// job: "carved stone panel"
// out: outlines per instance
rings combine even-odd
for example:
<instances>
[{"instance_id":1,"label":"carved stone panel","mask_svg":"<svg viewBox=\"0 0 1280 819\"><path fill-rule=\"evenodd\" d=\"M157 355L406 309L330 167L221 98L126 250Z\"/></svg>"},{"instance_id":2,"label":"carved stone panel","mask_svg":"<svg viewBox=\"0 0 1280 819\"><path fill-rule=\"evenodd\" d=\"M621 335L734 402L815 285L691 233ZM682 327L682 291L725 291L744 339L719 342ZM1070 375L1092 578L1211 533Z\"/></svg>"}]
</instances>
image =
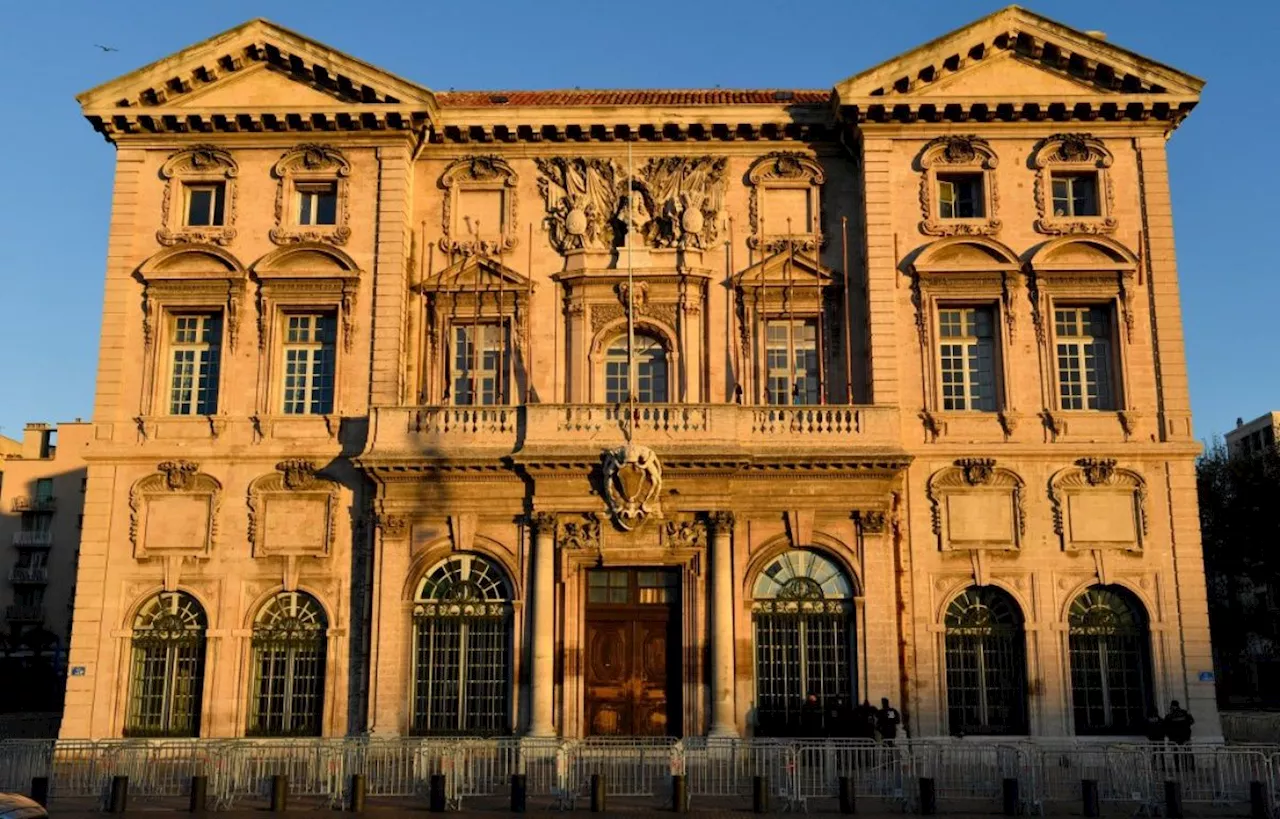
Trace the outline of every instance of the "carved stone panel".
<instances>
[{"instance_id":1,"label":"carved stone panel","mask_svg":"<svg viewBox=\"0 0 1280 819\"><path fill-rule=\"evenodd\" d=\"M922 211L921 232L930 236L989 235L997 233L1002 225L998 217L999 199L995 170L999 161L988 142L976 136L948 135L935 138L926 144L919 158L922 171L919 197ZM972 218L946 217L941 213L938 193L939 174L972 174L981 178L981 214Z\"/></svg>"},{"instance_id":2,"label":"carved stone panel","mask_svg":"<svg viewBox=\"0 0 1280 819\"><path fill-rule=\"evenodd\" d=\"M1082 458L1073 465L1056 473L1050 483L1050 496L1053 506L1055 531L1060 536L1063 550L1118 549L1137 551L1142 549L1147 527L1145 481L1136 471L1116 467L1115 459L1097 458Z\"/></svg>"},{"instance_id":3,"label":"carved stone panel","mask_svg":"<svg viewBox=\"0 0 1280 819\"><path fill-rule=\"evenodd\" d=\"M211 476L200 473L198 464L183 459L160 463L157 472L136 482L130 491L130 535L136 559L167 555L206 557L213 547L216 536L216 524L222 486Z\"/></svg>"},{"instance_id":4,"label":"carved stone panel","mask_svg":"<svg viewBox=\"0 0 1280 819\"><path fill-rule=\"evenodd\" d=\"M276 472L256 478L250 485L248 496L248 536L255 557L279 556L302 556L323 557L329 555L335 536L337 504L339 499L338 484L317 475L314 464L304 459L290 459L277 464Z\"/></svg>"},{"instance_id":5,"label":"carved stone panel","mask_svg":"<svg viewBox=\"0 0 1280 819\"><path fill-rule=\"evenodd\" d=\"M161 167L160 175L165 181L161 204L161 227L157 232L156 239L161 245L170 246L185 243L211 243L217 245L228 245L236 236L236 179L239 169L230 152L213 145L201 144L178 151L171 155ZM214 225L186 225L188 185L221 185L221 223Z\"/></svg>"},{"instance_id":6,"label":"carved stone panel","mask_svg":"<svg viewBox=\"0 0 1280 819\"><path fill-rule=\"evenodd\" d=\"M1034 183L1034 198L1039 215L1034 228L1039 232L1050 235L1113 233L1119 225L1115 215L1115 196L1109 170L1114 160L1102 140L1089 134L1054 134L1041 141L1033 150L1033 163L1037 170ZM1089 173L1095 175L1098 214L1089 216L1068 215L1055 212L1052 188L1054 172L1061 173Z\"/></svg>"},{"instance_id":7,"label":"carved stone panel","mask_svg":"<svg viewBox=\"0 0 1280 819\"><path fill-rule=\"evenodd\" d=\"M933 529L943 550L968 549L992 549L1015 550L1020 548L1025 531L1025 484L1017 474L1010 470L996 466L992 458L964 458L956 461L953 466L939 471L930 478L926 492L932 505Z\"/></svg>"},{"instance_id":8,"label":"carved stone panel","mask_svg":"<svg viewBox=\"0 0 1280 819\"><path fill-rule=\"evenodd\" d=\"M495 155L475 155L456 160L445 169L438 183L444 191L440 247L446 253L495 255L513 249L517 243L516 221L518 176L505 159Z\"/></svg>"},{"instance_id":9,"label":"carved stone panel","mask_svg":"<svg viewBox=\"0 0 1280 819\"><path fill-rule=\"evenodd\" d=\"M309 143L298 145L285 152L271 171L277 182L275 209L275 225L269 232L269 237L276 245L302 242L326 242L341 245L346 243L351 236L348 178L351 172L350 164L341 151L330 146ZM319 183L332 184L336 200L335 223L328 225L317 224L305 225L299 223L295 196L301 185Z\"/></svg>"},{"instance_id":10,"label":"carved stone panel","mask_svg":"<svg viewBox=\"0 0 1280 819\"><path fill-rule=\"evenodd\" d=\"M812 156L798 152L774 152L756 160L748 171L747 180L751 187L749 202L750 247L768 252L778 252L790 246L796 249L814 251L825 245L821 204L821 188L825 181L825 174L821 166Z\"/></svg>"}]
</instances>

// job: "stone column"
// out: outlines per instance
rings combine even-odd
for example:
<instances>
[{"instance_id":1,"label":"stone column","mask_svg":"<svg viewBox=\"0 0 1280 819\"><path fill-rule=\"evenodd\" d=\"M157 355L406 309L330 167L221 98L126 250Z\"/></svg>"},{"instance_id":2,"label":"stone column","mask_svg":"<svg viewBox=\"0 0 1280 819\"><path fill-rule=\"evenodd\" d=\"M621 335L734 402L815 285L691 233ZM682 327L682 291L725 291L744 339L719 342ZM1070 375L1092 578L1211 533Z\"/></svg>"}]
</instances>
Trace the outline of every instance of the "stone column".
<instances>
[{"instance_id":1,"label":"stone column","mask_svg":"<svg viewBox=\"0 0 1280 819\"><path fill-rule=\"evenodd\" d=\"M712 714L710 737L737 737L734 668L733 580L731 546L735 519L732 512L719 511L710 514L711 546L709 582L712 614L710 625L712 659L709 676Z\"/></svg>"},{"instance_id":2,"label":"stone column","mask_svg":"<svg viewBox=\"0 0 1280 819\"><path fill-rule=\"evenodd\" d=\"M531 581L532 593L532 662L530 672L530 716L527 735L535 737L555 737L553 720L554 692L554 659L555 641L554 618L554 572L556 516L548 512L537 512L531 517L532 545Z\"/></svg>"}]
</instances>

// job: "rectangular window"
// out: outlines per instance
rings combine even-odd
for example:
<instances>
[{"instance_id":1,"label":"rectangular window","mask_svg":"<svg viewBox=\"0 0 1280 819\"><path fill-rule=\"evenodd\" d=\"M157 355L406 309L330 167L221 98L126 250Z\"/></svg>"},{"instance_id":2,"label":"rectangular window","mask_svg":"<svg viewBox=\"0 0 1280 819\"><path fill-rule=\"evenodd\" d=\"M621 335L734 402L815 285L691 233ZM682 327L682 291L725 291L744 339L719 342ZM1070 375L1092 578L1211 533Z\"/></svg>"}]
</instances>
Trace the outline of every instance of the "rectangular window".
<instances>
[{"instance_id":1,"label":"rectangular window","mask_svg":"<svg viewBox=\"0 0 1280 819\"><path fill-rule=\"evenodd\" d=\"M938 345L941 410L959 410L996 411L996 366L995 309L990 306L946 307L938 311Z\"/></svg>"},{"instance_id":2,"label":"rectangular window","mask_svg":"<svg viewBox=\"0 0 1280 819\"><path fill-rule=\"evenodd\" d=\"M984 214L983 182L981 173L964 173L960 174L938 174L939 218L946 219L982 218Z\"/></svg>"},{"instance_id":3,"label":"rectangular window","mask_svg":"<svg viewBox=\"0 0 1280 819\"><path fill-rule=\"evenodd\" d=\"M207 184L189 184L184 186L185 196L185 209L186 225L195 227L220 226L224 225L224 210L225 186L221 183L211 183Z\"/></svg>"},{"instance_id":4,"label":"rectangular window","mask_svg":"<svg viewBox=\"0 0 1280 819\"><path fill-rule=\"evenodd\" d=\"M508 379L510 355L508 326L495 324L455 325L453 329L452 370L452 404L457 405L498 405L507 403Z\"/></svg>"},{"instance_id":5,"label":"rectangular window","mask_svg":"<svg viewBox=\"0 0 1280 819\"><path fill-rule=\"evenodd\" d=\"M170 352L171 358L169 415L213 415L217 408L222 322L220 313L172 315L170 326Z\"/></svg>"},{"instance_id":6,"label":"rectangular window","mask_svg":"<svg viewBox=\"0 0 1280 819\"><path fill-rule=\"evenodd\" d=\"M52 499L54 495L53 479L49 478L39 478L36 482L35 498L37 502L46 502Z\"/></svg>"},{"instance_id":7,"label":"rectangular window","mask_svg":"<svg viewBox=\"0 0 1280 819\"><path fill-rule=\"evenodd\" d=\"M298 183L296 187L298 198L298 225L336 225L337 193L337 185L334 181L322 183Z\"/></svg>"},{"instance_id":8,"label":"rectangular window","mask_svg":"<svg viewBox=\"0 0 1280 819\"><path fill-rule=\"evenodd\" d=\"M1059 388L1061 408L1065 410L1114 410L1116 406L1114 382L1112 311L1106 306L1055 307L1055 333Z\"/></svg>"},{"instance_id":9,"label":"rectangular window","mask_svg":"<svg viewBox=\"0 0 1280 819\"><path fill-rule=\"evenodd\" d=\"M285 316L285 331L282 349L283 371L282 413L290 415L321 415L332 413L334 392L336 317L333 313L315 314L289 314Z\"/></svg>"},{"instance_id":10,"label":"rectangular window","mask_svg":"<svg viewBox=\"0 0 1280 819\"><path fill-rule=\"evenodd\" d=\"M1055 217L1088 217L1100 215L1097 193L1097 173L1052 174L1053 212Z\"/></svg>"},{"instance_id":11,"label":"rectangular window","mask_svg":"<svg viewBox=\"0 0 1280 819\"><path fill-rule=\"evenodd\" d=\"M770 404L789 405L811 405L820 403L819 356L816 319L784 320L766 321L766 359L768 400Z\"/></svg>"}]
</instances>

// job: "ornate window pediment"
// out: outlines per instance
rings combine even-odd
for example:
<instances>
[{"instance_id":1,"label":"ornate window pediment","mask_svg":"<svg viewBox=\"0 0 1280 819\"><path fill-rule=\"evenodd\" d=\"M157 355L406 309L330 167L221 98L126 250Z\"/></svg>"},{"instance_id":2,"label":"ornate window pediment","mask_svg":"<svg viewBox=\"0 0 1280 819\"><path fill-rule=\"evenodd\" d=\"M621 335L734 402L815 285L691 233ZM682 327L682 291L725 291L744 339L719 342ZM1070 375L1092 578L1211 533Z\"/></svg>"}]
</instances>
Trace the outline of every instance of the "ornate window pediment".
<instances>
[{"instance_id":1,"label":"ornate window pediment","mask_svg":"<svg viewBox=\"0 0 1280 819\"><path fill-rule=\"evenodd\" d=\"M274 243L283 245L300 242L327 242L339 245L345 244L351 236L348 179L351 172L350 163L340 150L329 146L309 143L298 145L286 152L272 168L272 174L277 180L275 207L275 225L268 234Z\"/></svg>"},{"instance_id":2,"label":"ornate window pediment","mask_svg":"<svg viewBox=\"0 0 1280 819\"><path fill-rule=\"evenodd\" d=\"M258 286L257 298L259 349L265 352L270 342L269 326L278 308L317 308L337 310L343 350L351 352L356 326L355 311L362 272L352 258L340 249L321 243L300 241L270 252L253 265L253 277Z\"/></svg>"},{"instance_id":3,"label":"ornate window pediment","mask_svg":"<svg viewBox=\"0 0 1280 819\"><path fill-rule=\"evenodd\" d=\"M258 477L250 485L248 493L248 539L252 545L254 557L279 556L328 557L335 539L339 497L339 484L318 475L314 462L303 459L288 459L277 464L275 472Z\"/></svg>"},{"instance_id":4,"label":"ornate window pediment","mask_svg":"<svg viewBox=\"0 0 1280 819\"><path fill-rule=\"evenodd\" d=\"M1091 457L1077 460L1074 465L1056 473L1050 481L1049 492L1054 514L1054 525L1064 550L1120 549L1142 551L1147 528L1146 483L1137 471L1116 467L1116 459Z\"/></svg>"},{"instance_id":5,"label":"ornate window pediment","mask_svg":"<svg viewBox=\"0 0 1280 819\"><path fill-rule=\"evenodd\" d=\"M931 236L990 235L999 231L1001 223L998 217L999 198L995 171L998 159L988 142L976 136L947 135L935 138L924 146L919 161L922 173L919 197L922 211L921 232Z\"/></svg>"},{"instance_id":6,"label":"ornate window pediment","mask_svg":"<svg viewBox=\"0 0 1280 819\"><path fill-rule=\"evenodd\" d=\"M990 549L1016 550L1021 547L1026 525L1025 498L1025 483L1013 470L997 466L993 458L961 458L952 465L933 474L928 482L927 494L932 505L933 531L938 537L941 550Z\"/></svg>"},{"instance_id":7,"label":"ornate window pediment","mask_svg":"<svg viewBox=\"0 0 1280 819\"><path fill-rule=\"evenodd\" d=\"M1034 195L1039 217L1035 224L1036 230L1048 235L1113 233L1116 228L1114 190L1109 170L1114 158L1101 140L1088 134L1058 134L1042 140L1033 150L1033 164L1037 170L1034 186ZM1072 183L1082 186L1087 185L1087 190L1071 190ZM1084 213L1075 213L1076 206L1085 205ZM1055 176L1058 187L1055 191Z\"/></svg>"},{"instance_id":8,"label":"ornate window pediment","mask_svg":"<svg viewBox=\"0 0 1280 819\"><path fill-rule=\"evenodd\" d=\"M158 252L140 266L136 277L144 284L142 297L144 346L149 351L156 340L155 324L163 309L212 308L225 312L225 318L228 347L234 352L238 337L239 321L247 280L247 271L231 253L214 245L183 245Z\"/></svg>"},{"instance_id":9,"label":"ornate window pediment","mask_svg":"<svg viewBox=\"0 0 1280 819\"><path fill-rule=\"evenodd\" d=\"M216 479L199 471L198 463L179 459L160 463L157 472L136 482L130 490L130 536L136 559L171 555L205 557L211 552L217 536L217 518L222 488Z\"/></svg>"},{"instance_id":10,"label":"ornate window pediment","mask_svg":"<svg viewBox=\"0 0 1280 819\"><path fill-rule=\"evenodd\" d=\"M1130 250L1109 237L1087 235L1083 236L1065 236L1047 241L1036 250L1027 266L1031 275L1033 317L1038 338L1043 345L1047 337L1046 316L1051 316L1054 302L1060 300L1104 301L1117 303L1126 338L1131 340L1134 327L1131 298L1138 268L1138 259Z\"/></svg>"},{"instance_id":11,"label":"ornate window pediment","mask_svg":"<svg viewBox=\"0 0 1280 819\"><path fill-rule=\"evenodd\" d=\"M166 246L188 243L228 244L235 238L236 196L235 180L238 175L238 165L228 151L212 145L202 144L181 150L171 155L161 167L160 174L165 183L161 204L161 227L157 233L157 242ZM208 196L207 217L200 220L209 224L189 224L192 205L191 198L194 191L204 191Z\"/></svg>"},{"instance_id":12,"label":"ornate window pediment","mask_svg":"<svg viewBox=\"0 0 1280 819\"><path fill-rule=\"evenodd\" d=\"M748 170L747 181L751 187L749 201L750 234L747 245L753 249L776 253L790 246L813 252L825 246L820 190L825 182L825 172L814 157L800 152L773 152L757 159Z\"/></svg>"},{"instance_id":13,"label":"ornate window pediment","mask_svg":"<svg viewBox=\"0 0 1280 819\"><path fill-rule=\"evenodd\" d=\"M515 229L518 199L518 176L505 159L494 155L476 155L456 160L445 169L439 180L439 187L444 190L441 248L447 254L497 254L514 249L518 241Z\"/></svg>"}]
</instances>

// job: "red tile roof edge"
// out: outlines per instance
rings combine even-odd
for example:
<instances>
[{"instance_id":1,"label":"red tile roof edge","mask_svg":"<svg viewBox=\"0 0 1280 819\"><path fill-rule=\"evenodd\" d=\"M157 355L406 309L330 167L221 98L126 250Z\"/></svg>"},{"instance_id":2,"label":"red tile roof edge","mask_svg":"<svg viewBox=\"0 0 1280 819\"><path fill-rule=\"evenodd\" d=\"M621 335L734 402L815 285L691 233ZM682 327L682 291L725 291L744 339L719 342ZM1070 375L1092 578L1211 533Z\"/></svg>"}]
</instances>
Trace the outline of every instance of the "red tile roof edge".
<instances>
[{"instance_id":1,"label":"red tile roof edge","mask_svg":"<svg viewBox=\"0 0 1280 819\"><path fill-rule=\"evenodd\" d=\"M435 92L437 103L443 107L602 106L650 105L797 104L811 105L827 103L833 93L828 89L564 89L535 91L522 90L466 91Z\"/></svg>"}]
</instances>

